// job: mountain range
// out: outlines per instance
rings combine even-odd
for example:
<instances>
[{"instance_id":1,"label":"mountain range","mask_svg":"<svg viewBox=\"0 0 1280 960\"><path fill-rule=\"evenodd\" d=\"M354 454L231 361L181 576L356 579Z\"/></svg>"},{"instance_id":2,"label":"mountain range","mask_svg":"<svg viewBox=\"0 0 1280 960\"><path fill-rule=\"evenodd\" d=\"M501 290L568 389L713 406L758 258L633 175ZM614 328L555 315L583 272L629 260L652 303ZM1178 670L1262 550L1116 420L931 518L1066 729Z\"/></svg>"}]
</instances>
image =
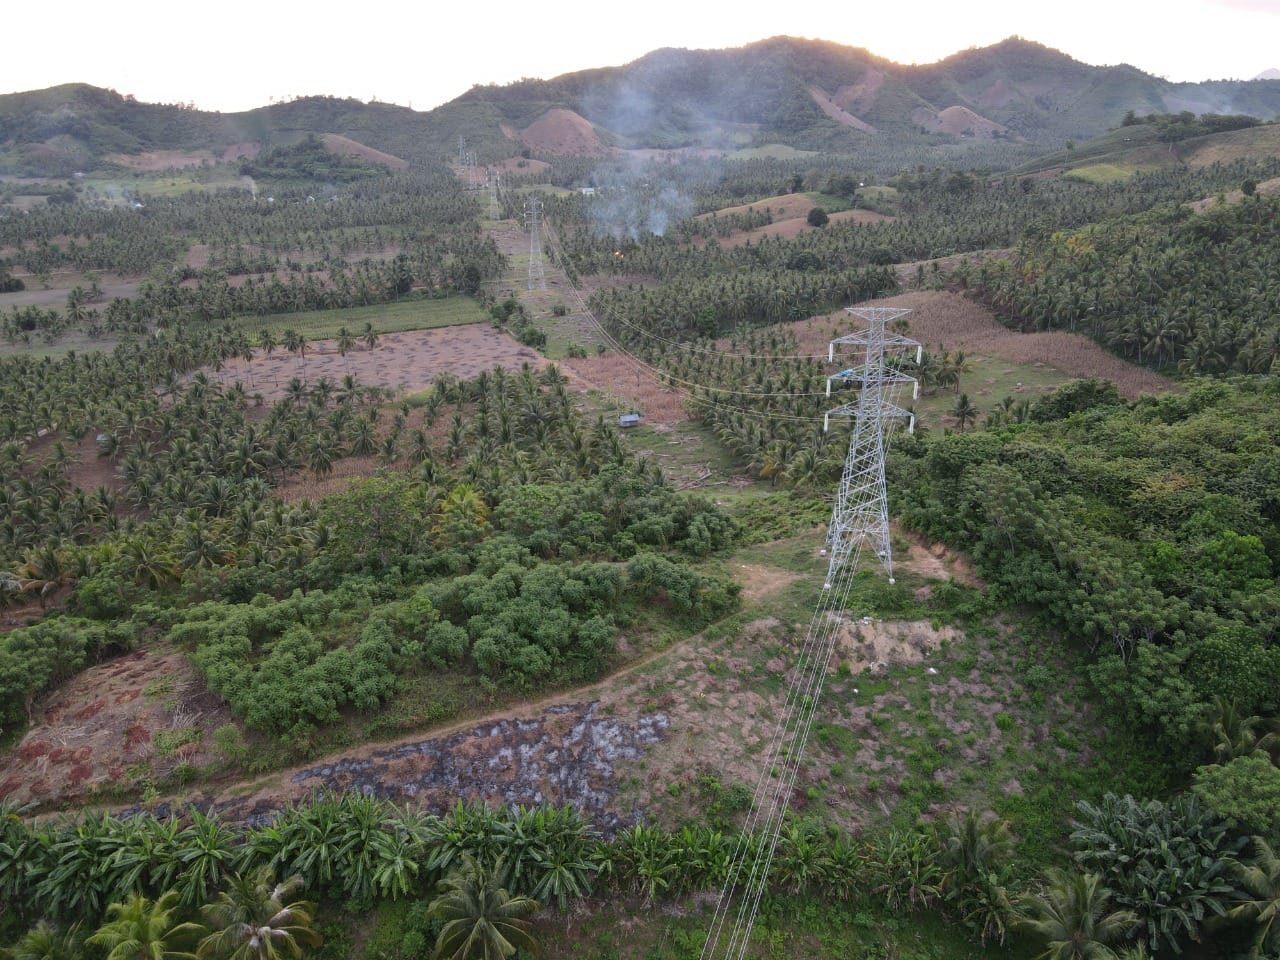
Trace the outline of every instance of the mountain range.
<instances>
[{"instance_id":1,"label":"mountain range","mask_svg":"<svg viewBox=\"0 0 1280 960\"><path fill-rule=\"evenodd\" d=\"M817 40L777 37L738 48L719 50L660 49L626 65L504 85L479 86L431 111L331 97L306 97L232 115L137 101L112 91L77 83L0 97L0 173L62 176L154 152L187 151L212 162L230 161L315 135L353 150L363 147L409 162L455 157L460 135L485 163L517 156L605 153L620 149L739 149L771 144L833 154L859 154L884 148L985 146L987 159L1004 146L1016 160L1076 140L1087 140L1117 126L1127 112L1249 114L1268 121L1280 115L1280 79L1172 83L1127 65L1091 66L1036 42L1013 37L988 47L968 49L931 65L900 65L861 49Z\"/></svg>"}]
</instances>

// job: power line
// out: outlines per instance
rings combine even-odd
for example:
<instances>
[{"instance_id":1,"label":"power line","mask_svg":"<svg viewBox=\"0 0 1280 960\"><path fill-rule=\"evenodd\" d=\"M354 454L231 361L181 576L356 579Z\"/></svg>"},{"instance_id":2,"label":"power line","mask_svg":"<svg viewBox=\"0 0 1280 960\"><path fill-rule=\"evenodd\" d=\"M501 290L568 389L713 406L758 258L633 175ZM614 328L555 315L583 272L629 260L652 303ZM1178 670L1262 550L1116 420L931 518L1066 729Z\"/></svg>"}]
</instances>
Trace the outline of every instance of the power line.
<instances>
[{"instance_id":1,"label":"power line","mask_svg":"<svg viewBox=\"0 0 1280 960\"><path fill-rule=\"evenodd\" d=\"M528 290L546 290L546 283L542 252L542 240L539 219L542 208L542 201L535 196L531 196L526 203L526 218L530 235L530 246L528 276Z\"/></svg>"},{"instance_id":2,"label":"power line","mask_svg":"<svg viewBox=\"0 0 1280 960\"><path fill-rule=\"evenodd\" d=\"M586 303L577 287L570 281L569 286L582 314L588 317L608 344L635 364L660 380L672 385L678 384L685 388L686 398L694 402L736 411L749 416L765 416L759 411L730 405L694 395L698 391L711 391L741 397L770 397L783 395L777 390L748 391L685 380L642 359L632 353L605 328L596 317L594 312ZM771 419L810 423L823 422L821 417L807 417L771 412L766 415ZM825 393L787 391L786 396L818 396L829 395L829 390ZM550 254L569 278L569 274L553 246ZM668 341L678 349L686 349L684 345L674 341ZM736 359L738 355L728 354L729 358Z\"/></svg>"},{"instance_id":3,"label":"power line","mask_svg":"<svg viewBox=\"0 0 1280 960\"><path fill-rule=\"evenodd\" d=\"M795 786L827 670L843 622L838 613L846 609L860 555L868 542L888 559L887 512L884 516L884 541L880 541L878 526L846 523L846 516L870 503L878 509L884 502L883 459L886 424L899 414L898 408L884 399L912 379L886 369L884 361L885 346L904 347L915 342L884 335L884 322L906 312L888 308L846 308L869 323L869 332L839 338L831 344L829 356L834 358L836 343L863 345L867 348L866 362L856 371L864 391L848 459L861 473L867 460L880 477L878 490L841 484L829 529L839 532L835 540L828 536L832 556L781 713L762 766L750 811L738 841L700 958L740 960L745 954ZM844 371L839 377L854 375L855 371Z\"/></svg>"}]
</instances>

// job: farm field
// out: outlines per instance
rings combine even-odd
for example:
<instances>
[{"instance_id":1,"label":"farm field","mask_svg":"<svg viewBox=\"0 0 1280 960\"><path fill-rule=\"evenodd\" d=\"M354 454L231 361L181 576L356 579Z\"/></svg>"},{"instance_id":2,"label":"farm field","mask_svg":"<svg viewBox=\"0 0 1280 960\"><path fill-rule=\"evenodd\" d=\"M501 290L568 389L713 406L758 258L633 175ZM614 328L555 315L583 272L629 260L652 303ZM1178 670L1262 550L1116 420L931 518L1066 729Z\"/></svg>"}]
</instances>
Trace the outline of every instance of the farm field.
<instances>
[{"instance_id":1,"label":"farm field","mask_svg":"<svg viewBox=\"0 0 1280 960\"><path fill-rule=\"evenodd\" d=\"M564 106L513 109L514 87L479 87L459 102L496 127L479 164L504 168L503 215L543 200L543 262L517 219L490 220L489 194L459 182L468 167L412 138L296 133L270 148L230 164L199 148L116 157L154 191L136 212L95 207L105 173L20 185L50 200L0 220L0 288L0 362L0 948L107 926L125 903L172 904L175 918L213 921L233 890L284 885L298 897L305 957L412 960L432 953L450 890L478 884L524 913L545 957L678 960L699 956L738 864L761 899L744 956L922 960L1045 956L1072 896L1108 920L1092 931L1098 955L1225 960L1276 947L1257 918L1258 874L1280 842L1280 756L1269 733L1280 714L1277 344L1274 319L1280 155L1247 152L1268 136L1228 129L1219 163L1144 166L1124 137L1165 152L1242 117L1137 116L1076 154L1094 165L1003 174L1029 143L930 144L888 169L886 135L853 156L772 144L748 123L724 123L715 147L645 148ZM829 375L866 359L828 343L861 329L847 306L909 311L888 329L923 344L919 366L893 359L890 370L920 379L916 432L896 431L870 473L842 481L854 429L855 375L827 390ZM824 92L835 116L862 116L879 79ZM361 105L321 100L276 106L327 114ZM844 560L838 496L845 530L866 532ZM831 144L842 131L822 127L801 144Z\"/></svg>"}]
</instances>

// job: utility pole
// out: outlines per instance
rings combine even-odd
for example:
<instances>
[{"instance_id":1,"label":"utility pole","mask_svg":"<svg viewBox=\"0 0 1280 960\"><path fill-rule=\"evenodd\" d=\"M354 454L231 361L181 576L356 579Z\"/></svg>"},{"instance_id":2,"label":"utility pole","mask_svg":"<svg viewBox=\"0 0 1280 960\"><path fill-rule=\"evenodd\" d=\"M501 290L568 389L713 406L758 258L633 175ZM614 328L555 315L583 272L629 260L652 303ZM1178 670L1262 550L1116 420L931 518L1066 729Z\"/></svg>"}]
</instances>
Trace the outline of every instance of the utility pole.
<instances>
[{"instance_id":1,"label":"utility pole","mask_svg":"<svg viewBox=\"0 0 1280 960\"><path fill-rule=\"evenodd\" d=\"M922 345L901 335L886 332L886 323L910 313L910 309L879 307L860 308L850 307L845 311L868 322L868 330L836 338L829 345L829 362L835 361L837 346L861 348L863 363L827 377L827 396L834 382L860 385L858 399L829 411L824 418L824 430L829 429L831 416L854 416L854 428L829 527L824 554L831 554L824 589L830 589L843 566L851 560L855 566L862 548L870 543L884 567L890 583L894 582L892 564L885 471L886 434L898 419L908 420L908 432L913 432L915 419L911 412L896 405L897 396L905 384L912 384L912 399L918 398L919 381L898 369L906 351L914 347L916 364L921 360Z\"/></svg>"},{"instance_id":2,"label":"utility pole","mask_svg":"<svg viewBox=\"0 0 1280 960\"><path fill-rule=\"evenodd\" d=\"M530 197L526 204L526 217L530 234L530 254L528 278L528 290L546 289L546 284L542 251L540 216L542 208L542 202L536 197Z\"/></svg>"}]
</instances>

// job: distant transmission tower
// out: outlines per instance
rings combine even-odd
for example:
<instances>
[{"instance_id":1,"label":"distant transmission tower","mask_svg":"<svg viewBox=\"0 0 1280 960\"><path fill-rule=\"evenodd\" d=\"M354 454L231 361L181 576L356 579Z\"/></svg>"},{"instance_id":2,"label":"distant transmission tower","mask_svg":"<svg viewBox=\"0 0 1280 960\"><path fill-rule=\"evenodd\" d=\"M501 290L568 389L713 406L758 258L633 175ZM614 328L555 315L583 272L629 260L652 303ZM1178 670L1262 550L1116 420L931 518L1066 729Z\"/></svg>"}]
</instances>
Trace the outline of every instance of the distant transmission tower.
<instances>
[{"instance_id":1,"label":"distant transmission tower","mask_svg":"<svg viewBox=\"0 0 1280 960\"><path fill-rule=\"evenodd\" d=\"M528 290L546 289L542 249L540 217L542 206L541 201L535 197L531 197L526 203L526 217L530 234L530 254L528 280Z\"/></svg>"},{"instance_id":2,"label":"distant transmission tower","mask_svg":"<svg viewBox=\"0 0 1280 960\"><path fill-rule=\"evenodd\" d=\"M830 416L854 416L854 429L827 536L826 547L830 557L825 587L829 590L843 567L849 562L851 573L865 544L871 545L885 568L890 583L894 583L890 543L885 468L886 434L898 418L909 420L908 431L914 431L914 414L896 405L896 399L904 384L912 384L912 399L918 397L918 381L897 368L907 349L915 347L917 365L921 358L922 344L895 333L886 333L886 323L910 313L908 309L880 307L861 308L849 307L846 311L868 322L868 330L834 339L829 346L829 360L834 361L837 345L864 348L863 363L827 377L827 393L829 397L832 382L861 385L858 400L831 410L824 419L824 429L829 428Z\"/></svg>"},{"instance_id":3,"label":"distant transmission tower","mask_svg":"<svg viewBox=\"0 0 1280 960\"><path fill-rule=\"evenodd\" d=\"M500 171L493 169L489 180L490 219L495 221L500 219L500 209L498 193L500 176Z\"/></svg>"}]
</instances>

